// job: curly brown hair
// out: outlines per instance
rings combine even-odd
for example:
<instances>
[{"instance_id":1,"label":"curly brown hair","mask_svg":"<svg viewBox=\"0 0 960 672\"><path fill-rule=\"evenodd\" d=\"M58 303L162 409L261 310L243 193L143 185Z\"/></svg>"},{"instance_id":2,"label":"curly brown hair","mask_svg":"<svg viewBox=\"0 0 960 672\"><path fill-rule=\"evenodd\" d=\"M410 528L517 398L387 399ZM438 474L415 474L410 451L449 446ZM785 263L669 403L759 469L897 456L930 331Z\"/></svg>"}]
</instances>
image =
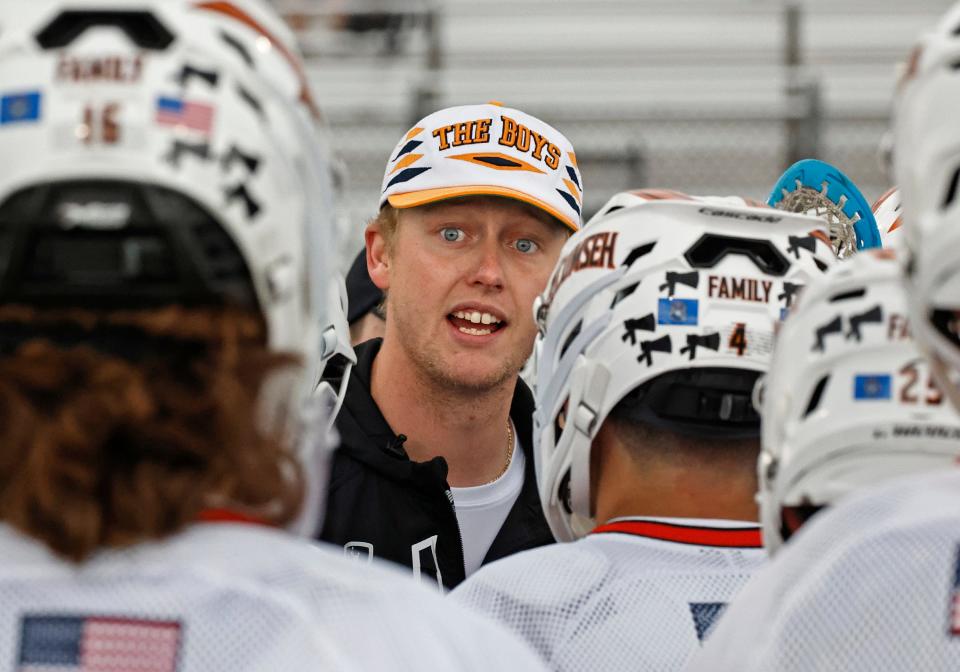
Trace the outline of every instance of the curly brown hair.
<instances>
[{"instance_id":1,"label":"curly brown hair","mask_svg":"<svg viewBox=\"0 0 960 672\"><path fill-rule=\"evenodd\" d=\"M296 364L295 358L270 352L265 346L265 328L259 316L230 309L190 309L179 307L139 311L41 310L11 305L0 308L0 432L0 520L39 540L61 556L79 562L101 547L119 547L170 535L196 520L205 507L226 506L281 526L297 514L303 494L302 474L291 447L258 424L258 390L269 375Z\"/></svg>"}]
</instances>

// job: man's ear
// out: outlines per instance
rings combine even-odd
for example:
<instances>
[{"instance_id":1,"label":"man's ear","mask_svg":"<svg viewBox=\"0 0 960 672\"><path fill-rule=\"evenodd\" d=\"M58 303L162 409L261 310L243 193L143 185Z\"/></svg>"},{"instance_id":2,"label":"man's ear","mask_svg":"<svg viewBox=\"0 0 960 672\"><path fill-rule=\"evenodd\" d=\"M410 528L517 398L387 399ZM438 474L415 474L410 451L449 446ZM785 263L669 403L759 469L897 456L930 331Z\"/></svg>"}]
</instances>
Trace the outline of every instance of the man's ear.
<instances>
[{"instance_id":1,"label":"man's ear","mask_svg":"<svg viewBox=\"0 0 960 672\"><path fill-rule=\"evenodd\" d=\"M378 224L370 224L365 231L366 258L368 273L372 282L381 290L389 290L390 270L390 256L387 250L386 241Z\"/></svg>"}]
</instances>

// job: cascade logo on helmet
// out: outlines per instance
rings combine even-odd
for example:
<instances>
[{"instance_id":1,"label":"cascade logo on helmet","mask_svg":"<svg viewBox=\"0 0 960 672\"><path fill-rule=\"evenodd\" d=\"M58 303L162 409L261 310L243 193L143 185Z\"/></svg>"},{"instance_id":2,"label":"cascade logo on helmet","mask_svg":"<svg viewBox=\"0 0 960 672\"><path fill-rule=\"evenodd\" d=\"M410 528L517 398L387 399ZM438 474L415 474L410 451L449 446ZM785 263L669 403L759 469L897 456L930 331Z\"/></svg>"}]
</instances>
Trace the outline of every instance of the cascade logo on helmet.
<instances>
[{"instance_id":1,"label":"cascade logo on helmet","mask_svg":"<svg viewBox=\"0 0 960 672\"><path fill-rule=\"evenodd\" d=\"M745 221L750 221L768 223L776 223L781 221L782 217L772 215L753 213L748 213L717 209L708 207L700 208L700 213L715 217L723 217Z\"/></svg>"}]
</instances>

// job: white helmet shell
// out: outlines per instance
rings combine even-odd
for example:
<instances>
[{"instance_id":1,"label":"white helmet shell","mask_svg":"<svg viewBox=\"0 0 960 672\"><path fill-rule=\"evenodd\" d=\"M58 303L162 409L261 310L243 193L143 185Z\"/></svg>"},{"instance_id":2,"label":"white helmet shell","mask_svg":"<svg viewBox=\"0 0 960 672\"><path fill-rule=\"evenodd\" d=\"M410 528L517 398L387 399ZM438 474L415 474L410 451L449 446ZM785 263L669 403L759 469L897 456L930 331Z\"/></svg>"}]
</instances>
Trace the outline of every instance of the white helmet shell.
<instances>
[{"instance_id":1,"label":"white helmet shell","mask_svg":"<svg viewBox=\"0 0 960 672\"><path fill-rule=\"evenodd\" d=\"M960 457L960 420L929 376L928 366L911 338L906 297L900 281L901 268L892 250L856 254L809 284L779 332L771 366L764 385L762 416L762 452L759 464L759 497L764 544L773 553L783 542L783 511L785 507L828 507L851 491L897 476L927 469L948 468Z\"/></svg>"},{"instance_id":2,"label":"white helmet shell","mask_svg":"<svg viewBox=\"0 0 960 672\"><path fill-rule=\"evenodd\" d=\"M956 316L960 310L960 267L956 252L960 247L960 138L954 113L960 103L960 71L955 67L960 58L960 4L956 4L947 14L933 33L926 37L914 51L904 70L894 104L894 174L901 193L905 222L903 229L908 254L906 262L907 290L912 299L910 303L912 328L917 342L930 358L934 373L955 406L960 406L960 339Z\"/></svg>"},{"instance_id":3,"label":"white helmet shell","mask_svg":"<svg viewBox=\"0 0 960 672\"><path fill-rule=\"evenodd\" d=\"M880 235L883 248L901 249L903 245L902 238L902 211L900 193L895 186L888 190L873 204L872 209Z\"/></svg>"},{"instance_id":4,"label":"white helmet shell","mask_svg":"<svg viewBox=\"0 0 960 672\"><path fill-rule=\"evenodd\" d=\"M59 227L89 231L91 236L133 225L120 187L115 203L108 202L112 184L168 195L216 225L213 249L194 242L172 247L204 277L215 278L222 270L215 262L225 236L244 270L228 269L234 275L248 275L256 309L263 315L270 349L298 355L304 363L298 394L306 405L316 383L324 325L333 323L331 308L337 294L326 279L334 267L328 253L334 248L329 163L326 151L294 105L263 78L203 46L202 40L174 39L164 46L143 47L131 37L129 26L93 24L62 47L45 49L6 32L0 41L0 152L17 159L0 166L0 204L7 204L31 190L97 182L98 201L86 202L82 187L61 206ZM47 27L65 8L81 14L90 7L78 2L42 3L36 6L49 8L47 25L40 18L33 28ZM98 9L126 4L139 9L150 3L95 3ZM136 275L139 251L123 261ZM0 13L0 21L16 13L7 5ZM312 463L317 455L312 448L301 456ZM168 208L147 208L162 219ZM6 285L3 300L17 300ZM82 304L82 288L71 293ZM12 267L0 261L0 268L7 274ZM310 487L326 480L318 475ZM169 221L171 230L182 223ZM314 431L308 440L319 440Z\"/></svg>"},{"instance_id":5,"label":"white helmet shell","mask_svg":"<svg viewBox=\"0 0 960 672\"><path fill-rule=\"evenodd\" d=\"M774 324L790 306L799 288L835 261L821 219L755 207L706 204L702 202L658 200L624 207L594 220L566 243L549 285L534 307L538 322L535 438L540 495L550 527L559 540L572 540L591 530L589 459L592 441L610 411L632 390L666 373L721 368L758 375L766 370L772 348ZM747 400L718 394L707 403L734 428L739 418L748 432L756 435L758 421ZM717 424L703 426L710 432Z\"/></svg>"}]
</instances>

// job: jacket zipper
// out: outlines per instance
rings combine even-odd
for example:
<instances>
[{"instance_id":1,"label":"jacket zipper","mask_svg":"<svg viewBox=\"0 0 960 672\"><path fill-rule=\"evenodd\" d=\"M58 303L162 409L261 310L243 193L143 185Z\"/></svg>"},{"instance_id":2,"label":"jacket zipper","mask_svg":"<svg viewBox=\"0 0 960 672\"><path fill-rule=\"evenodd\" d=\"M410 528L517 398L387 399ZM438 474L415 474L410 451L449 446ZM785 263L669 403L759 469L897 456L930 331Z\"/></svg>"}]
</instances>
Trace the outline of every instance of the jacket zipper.
<instances>
[{"instance_id":1,"label":"jacket zipper","mask_svg":"<svg viewBox=\"0 0 960 672\"><path fill-rule=\"evenodd\" d=\"M457 538L462 575L464 580L466 579L465 556L462 538L462 533L459 526L459 521L456 515L456 508L452 490L448 485L445 493L454 516L454 522L457 533Z\"/></svg>"}]
</instances>

